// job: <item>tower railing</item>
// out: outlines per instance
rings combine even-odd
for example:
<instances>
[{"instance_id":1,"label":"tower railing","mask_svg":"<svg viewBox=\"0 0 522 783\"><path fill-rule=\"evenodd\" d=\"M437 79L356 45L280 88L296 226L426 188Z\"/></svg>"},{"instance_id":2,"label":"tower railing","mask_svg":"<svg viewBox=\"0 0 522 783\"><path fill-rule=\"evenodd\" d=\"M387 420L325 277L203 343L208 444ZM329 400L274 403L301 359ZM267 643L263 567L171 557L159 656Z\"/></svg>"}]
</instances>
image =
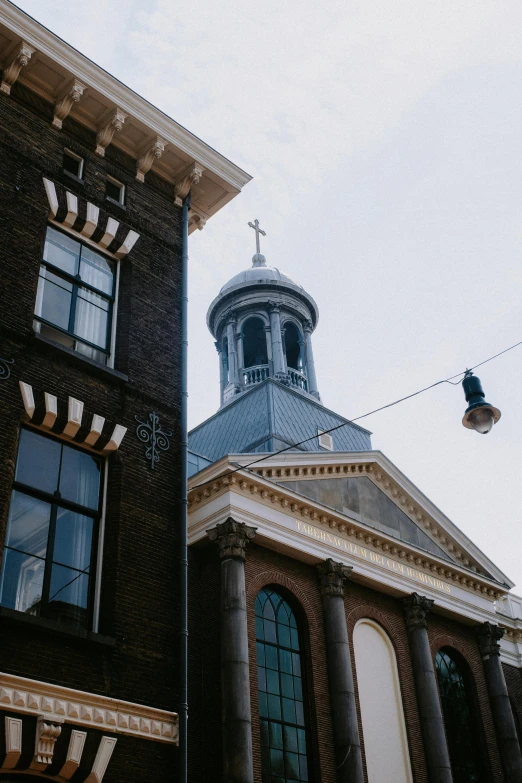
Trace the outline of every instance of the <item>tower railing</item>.
<instances>
[{"instance_id":1,"label":"tower railing","mask_svg":"<svg viewBox=\"0 0 522 783\"><path fill-rule=\"evenodd\" d=\"M268 378L270 374L269 369L269 365L259 365L250 367L243 370L243 382L246 389L251 386L262 382Z\"/></svg>"},{"instance_id":2,"label":"tower railing","mask_svg":"<svg viewBox=\"0 0 522 783\"><path fill-rule=\"evenodd\" d=\"M288 368L288 373L290 381L290 385L293 387L298 388L304 391L308 391L308 385L306 376L301 372L292 368Z\"/></svg>"}]
</instances>

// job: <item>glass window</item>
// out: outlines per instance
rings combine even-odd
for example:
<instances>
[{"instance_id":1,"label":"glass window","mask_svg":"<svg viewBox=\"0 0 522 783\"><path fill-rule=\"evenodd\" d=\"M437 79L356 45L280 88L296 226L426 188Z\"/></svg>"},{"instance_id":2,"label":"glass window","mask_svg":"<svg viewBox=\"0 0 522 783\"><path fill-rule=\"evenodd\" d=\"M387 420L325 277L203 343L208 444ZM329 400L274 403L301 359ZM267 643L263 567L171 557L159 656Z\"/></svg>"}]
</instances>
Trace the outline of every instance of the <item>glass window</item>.
<instances>
[{"instance_id":1,"label":"glass window","mask_svg":"<svg viewBox=\"0 0 522 783\"><path fill-rule=\"evenodd\" d=\"M473 714L472 701L469 685L469 672L466 663L454 649L448 647L439 649L436 658L436 668L451 764L454 783L481 783L484 779L482 769L482 763L476 722Z\"/></svg>"},{"instance_id":2,"label":"glass window","mask_svg":"<svg viewBox=\"0 0 522 783\"><path fill-rule=\"evenodd\" d=\"M95 457L24 428L21 432L15 478L11 500L0 584L0 603L15 610L57 620L63 624L86 628L88 624L92 586L92 561L99 514L101 461Z\"/></svg>"},{"instance_id":3,"label":"glass window","mask_svg":"<svg viewBox=\"0 0 522 783\"><path fill-rule=\"evenodd\" d=\"M125 186L120 182L112 177L108 177L106 183L106 197L122 205L124 204L125 190Z\"/></svg>"},{"instance_id":4,"label":"glass window","mask_svg":"<svg viewBox=\"0 0 522 783\"><path fill-rule=\"evenodd\" d=\"M63 158L63 168L65 172L74 176L82 180L84 162L83 158L70 150L66 149L65 148Z\"/></svg>"},{"instance_id":5,"label":"glass window","mask_svg":"<svg viewBox=\"0 0 522 783\"><path fill-rule=\"evenodd\" d=\"M109 353L110 334L114 293L114 265L110 260L67 235L53 228L48 227L40 273L35 310L35 327L37 331L97 361L106 363Z\"/></svg>"},{"instance_id":6,"label":"glass window","mask_svg":"<svg viewBox=\"0 0 522 783\"><path fill-rule=\"evenodd\" d=\"M259 707L262 757L262 783L308 783L307 727L305 721L305 712L298 628L294 614L282 596L270 588L264 588L257 595L255 607Z\"/></svg>"}]
</instances>

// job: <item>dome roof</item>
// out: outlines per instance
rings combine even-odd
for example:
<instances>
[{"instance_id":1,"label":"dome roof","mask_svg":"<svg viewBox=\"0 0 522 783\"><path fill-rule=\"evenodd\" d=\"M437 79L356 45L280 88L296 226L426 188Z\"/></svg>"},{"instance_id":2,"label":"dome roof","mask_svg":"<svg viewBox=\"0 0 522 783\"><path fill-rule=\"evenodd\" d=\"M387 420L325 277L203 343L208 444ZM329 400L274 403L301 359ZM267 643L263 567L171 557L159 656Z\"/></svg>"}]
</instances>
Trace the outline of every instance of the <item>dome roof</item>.
<instances>
[{"instance_id":1,"label":"dome roof","mask_svg":"<svg viewBox=\"0 0 522 783\"><path fill-rule=\"evenodd\" d=\"M255 254L252 259L253 263L252 267L237 274L228 281L220 290L220 294L238 285L244 284L261 283L279 282L288 283L294 286L302 289L302 286L283 273L277 268L266 265L266 261L264 256L260 254Z\"/></svg>"}]
</instances>

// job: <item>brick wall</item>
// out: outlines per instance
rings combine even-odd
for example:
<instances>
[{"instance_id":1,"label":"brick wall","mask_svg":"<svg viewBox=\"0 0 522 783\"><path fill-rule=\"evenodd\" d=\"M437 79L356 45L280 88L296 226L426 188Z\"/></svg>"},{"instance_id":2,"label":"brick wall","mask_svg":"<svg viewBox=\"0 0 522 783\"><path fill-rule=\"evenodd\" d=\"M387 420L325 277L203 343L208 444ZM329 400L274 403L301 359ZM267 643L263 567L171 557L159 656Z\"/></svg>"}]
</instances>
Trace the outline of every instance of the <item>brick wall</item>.
<instances>
[{"instance_id":1,"label":"brick wall","mask_svg":"<svg viewBox=\"0 0 522 783\"><path fill-rule=\"evenodd\" d=\"M52 106L16 83L10 97L0 93L0 358L14 359L9 380L0 380L0 554L4 541L23 405L17 381L22 380L32 385L36 393L50 392L63 402L70 395L84 402L86 410L129 428L118 453L110 457L100 632L115 639L115 647L0 617L0 670L167 709L176 709L178 544L180 355L181 210L173 205L172 187L150 172L144 184L135 181L135 161L110 145L103 160L94 154L95 135L68 118L62 131L51 127ZM34 338L32 323L39 269L49 209L42 181L43 175L93 203L140 234L139 242L121 264L120 304L118 313L115 369L128 376L128 381ZM158 411L163 428L173 433L170 448L151 471L135 434L135 415L144 421L152 410ZM133 768L131 777L136 780L160 780L172 777L173 749L147 742L147 758L156 760L156 767L146 775ZM85 158L84 184L77 183L61 170L64 146ZM105 201L105 178L108 173L126 184L126 209ZM110 764L105 781L129 780L129 759Z\"/></svg>"}]
</instances>

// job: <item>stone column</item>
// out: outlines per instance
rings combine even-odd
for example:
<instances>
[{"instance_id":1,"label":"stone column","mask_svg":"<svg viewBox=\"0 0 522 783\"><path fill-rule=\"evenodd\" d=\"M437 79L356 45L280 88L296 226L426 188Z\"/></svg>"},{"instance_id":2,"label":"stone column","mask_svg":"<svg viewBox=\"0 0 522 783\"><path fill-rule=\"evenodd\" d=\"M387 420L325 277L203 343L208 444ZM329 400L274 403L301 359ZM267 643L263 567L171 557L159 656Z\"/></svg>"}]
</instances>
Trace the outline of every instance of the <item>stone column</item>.
<instances>
[{"instance_id":1,"label":"stone column","mask_svg":"<svg viewBox=\"0 0 522 783\"><path fill-rule=\"evenodd\" d=\"M210 540L216 542L221 562L221 671L224 783L253 783L253 769L247 617L244 561L248 541L254 538L256 529L229 517L226 521L207 531Z\"/></svg>"},{"instance_id":2,"label":"stone column","mask_svg":"<svg viewBox=\"0 0 522 783\"><path fill-rule=\"evenodd\" d=\"M498 642L504 634L504 630L498 626L485 622L475 628L483 664L489 696L506 783L520 783L522 779L522 755L503 671L500 659L500 646Z\"/></svg>"},{"instance_id":3,"label":"stone column","mask_svg":"<svg viewBox=\"0 0 522 783\"><path fill-rule=\"evenodd\" d=\"M272 357L275 377L282 376L286 376L287 371L283 348L280 315L280 307L275 303L270 301L269 305L272 347Z\"/></svg>"},{"instance_id":4,"label":"stone column","mask_svg":"<svg viewBox=\"0 0 522 783\"><path fill-rule=\"evenodd\" d=\"M427 632L427 615L435 601L414 593L403 600L410 645L413 670L428 773L429 783L452 783L451 767L436 677Z\"/></svg>"},{"instance_id":5,"label":"stone column","mask_svg":"<svg viewBox=\"0 0 522 783\"><path fill-rule=\"evenodd\" d=\"M231 314L227 322L228 357L229 375L229 383L238 384L238 362L236 342L236 321L235 314Z\"/></svg>"},{"instance_id":6,"label":"stone column","mask_svg":"<svg viewBox=\"0 0 522 783\"><path fill-rule=\"evenodd\" d=\"M269 369L269 374L272 375L274 374L272 351L271 329L269 325L265 325L264 330L265 328L265 334L267 349L267 354Z\"/></svg>"},{"instance_id":7,"label":"stone column","mask_svg":"<svg viewBox=\"0 0 522 783\"><path fill-rule=\"evenodd\" d=\"M244 364L243 338L242 331L238 331L236 337L237 345L238 367L238 374L239 384L241 388L244 387L244 380L243 376Z\"/></svg>"},{"instance_id":8,"label":"stone column","mask_svg":"<svg viewBox=\"0 0 522 783\"><path fill-rule=\"evenodd\" d=\"M220 396L221 404L223 401L223 395L226 382L223 361L224 361L223 356L222 346L220 342L214 342L215 346L218 353L219 361L219 368L220 390Z\"/></svg>"},{"instance_id":9,"label":"stone column","mask_svg":"<svg viewBox=\"0 0 522 783\"><path fill-rule=\"evenodd\" d=\"M306 372L308 383L308 392L320 400L320 395L318 390L313 353L311 336L313 328L311 320L304 323L304 329L306 349Z\"/></svg>"},{"instance_id":10,"label":"stone column","mask_svg":"<svg viewBox=\"0 0 522 783\"><path fill-rule=\"evenodd\" d=\"M323 608L329 687L331 706L334 744L338 783L363 783L364 779L351 660L344 602L344 582L350 575L352 568L329 559L317 566Z\"/></svg>"}]
</instances>

